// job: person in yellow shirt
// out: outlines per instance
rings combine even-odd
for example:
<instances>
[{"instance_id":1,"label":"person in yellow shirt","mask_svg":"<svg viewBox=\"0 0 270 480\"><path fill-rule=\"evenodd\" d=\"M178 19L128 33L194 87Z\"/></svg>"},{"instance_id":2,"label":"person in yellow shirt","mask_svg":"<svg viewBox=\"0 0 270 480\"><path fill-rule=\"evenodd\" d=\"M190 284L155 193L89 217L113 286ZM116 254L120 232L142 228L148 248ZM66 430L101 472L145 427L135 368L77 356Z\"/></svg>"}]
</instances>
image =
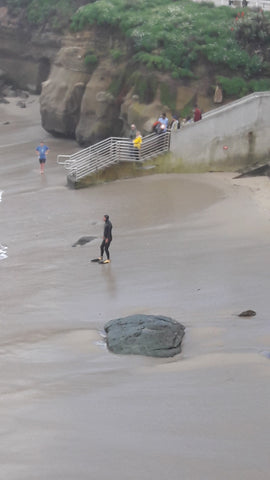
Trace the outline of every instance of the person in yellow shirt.
<instances>
[{"instance_id":1,"label":"person in yellow shirt","mask_svg":"<svg viewBox=\"0 0 270 480\"><path fill-rule=\"evenodd\" d=\"M141 132L139 131L137 131L136 137L133 141L134 151L134 156L136 161L140 159L140 151L142 143L142 139Z\"/></svg>"}]
</instances>

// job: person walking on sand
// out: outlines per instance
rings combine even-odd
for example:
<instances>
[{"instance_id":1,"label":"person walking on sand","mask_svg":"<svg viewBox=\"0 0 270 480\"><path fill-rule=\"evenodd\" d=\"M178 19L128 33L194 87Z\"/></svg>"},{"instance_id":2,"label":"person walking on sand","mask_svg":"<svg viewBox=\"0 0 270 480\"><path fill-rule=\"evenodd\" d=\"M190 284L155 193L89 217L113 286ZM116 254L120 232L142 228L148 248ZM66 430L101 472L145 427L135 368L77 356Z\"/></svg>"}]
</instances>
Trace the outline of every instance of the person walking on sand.
<instances>
[{"instance_id":1,"label":"person walking on sand","mask_svg":"<svg viewBox=\"0 0 270 480\"><path fill-rule=\"evenodd\" d=\"M137 131L136 137L133 141L134 151L135 160L139 161L139 155L141 147L142 141L141 131Z\"/></svg>"},{"instance_id":2,"label":"person walking on sand","mask_svg":"<svg viewBox=\"0 0 270 480\"><path fill-rule=\"evenodd\" d=\"M112 224L110 220L109 219L109 215L104 215L103 219L105 223L104 226L103 240L100 246L100 254L101 254L99 258L100 263L104 263L105 264L110 263L110 256L109 249L112 239ZM104 249L106 254L107 259L103 261Z\"/></svg>"},{"instance_id":3,"label":"person walking on sand","mask_svg":"<svg viewBox=\"0 0 270 480\"><path fill-rule=\"evenodd\" d=\"M49 152L49 148L45 145L43 141L41 141L39 146L36 147L36 152L39 157L40 169L40 173L43 174L46 160L48 152Z\"/></svg>"}]
</instances>

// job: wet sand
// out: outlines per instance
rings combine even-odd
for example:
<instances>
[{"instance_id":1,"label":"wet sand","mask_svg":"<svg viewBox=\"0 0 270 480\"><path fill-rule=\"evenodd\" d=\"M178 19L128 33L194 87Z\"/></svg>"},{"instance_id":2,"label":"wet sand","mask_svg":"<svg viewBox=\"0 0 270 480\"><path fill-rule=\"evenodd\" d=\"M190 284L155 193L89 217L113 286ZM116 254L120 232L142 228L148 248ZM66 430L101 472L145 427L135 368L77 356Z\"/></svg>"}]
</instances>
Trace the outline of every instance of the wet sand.
<instances>
[{"instance_id":1,"label":"wet sand","mask_svg":"<svg viewBox=\"0 0 270 480\"><path fill-rule=\"evenodd\" d=\"M269 270L270 198L268 177L233 180L234 173L158 175L119 181L77 191L66 188L66 172L56 161L57 153L69 153L78 149L75 142L52 137L41 129L38 110L38 99L31 97L25 110L17 108L13 99L11 105L0 105L0 228L0 241L8 257L1 260L1 334L0 349L2 369L0 384L1 440L1 476L7 480L139 479L232 480L267 480L269 475L269 423L270 330L268 304ZM106 350L102 335L103 324L108 320L137 312L172 316L186 326L182 354L171 359L156 359L113 355ZM109 213L114 226L110 265L91 264L90 259L97 256L102 233L104 213ZM40 175L35 149L41 138L51 147L44 176ZM71 248L72 244L82 235L97 235L97 239L82 247ZM238 318L237 313L252 308L258 313L253 318Z\"/></svg>"}]
</instances>

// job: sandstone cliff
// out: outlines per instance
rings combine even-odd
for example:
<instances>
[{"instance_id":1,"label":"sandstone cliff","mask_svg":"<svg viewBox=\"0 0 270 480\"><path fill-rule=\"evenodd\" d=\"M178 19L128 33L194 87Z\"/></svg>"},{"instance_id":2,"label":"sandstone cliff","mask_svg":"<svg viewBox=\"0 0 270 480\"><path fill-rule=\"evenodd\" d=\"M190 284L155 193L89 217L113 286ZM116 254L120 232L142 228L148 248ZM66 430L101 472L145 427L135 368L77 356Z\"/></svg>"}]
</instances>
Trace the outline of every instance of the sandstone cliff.
<instances>
[{"instance_id":1,"label":"sandstone cliff","mask_svg":"<svg viewBox=\"0 0 270 480\"><path fill-rule=\"evenodd\" d=\"M174 112L178 113L189 104L191 109L195 100L199 102L201 107L206 111L213 106L209 94L212 80L206 67L202 66L198 76L201 80L196 80L188 84L174 81L164 75L156 75L155 86L146 96L145 91L149 90L151 74L141 69L139 73L135 64L131 66L132 54L122 38L115 32L106 31L102 28L94 27L87 32L59 34L40 29L32 31L27 30L19 19L10 18L6 8L2 7L0 11L0 67L7 78L21 88L40 94L40 103L41 121L44 128L53 134L76 138L79 144L85 146L110 136L119 136L126 135L130 124L134 122L143 133L151 131L152 124L162 111L166 111L169 119ZM122 51L121 62L115 60L111 54L115 51ZM171 90L174 92L175 101L173 107L169 102ZM142 95L137 94L146 85ZM168 93L166 102L166 89Z\"/></svg>"}]
</instances>

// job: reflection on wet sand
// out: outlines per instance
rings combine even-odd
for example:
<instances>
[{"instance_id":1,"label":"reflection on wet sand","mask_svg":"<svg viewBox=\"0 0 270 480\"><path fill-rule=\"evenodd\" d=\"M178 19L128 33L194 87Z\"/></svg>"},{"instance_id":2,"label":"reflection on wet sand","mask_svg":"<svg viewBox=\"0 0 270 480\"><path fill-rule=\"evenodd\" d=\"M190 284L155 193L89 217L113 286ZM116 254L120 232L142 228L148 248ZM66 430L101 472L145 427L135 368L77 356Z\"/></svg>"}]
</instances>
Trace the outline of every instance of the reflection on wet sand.
<instances>
[{"instance_id":1,"label":"reflection on wet sand","mask_svg":"<svg viewBox=\"0 0 270 480\"><path fill-rule=\"evenodd\" d=\"M106 265L100 265L100 268L102 268L103 281L106 283L106 290L111 298L116 297L117 291L117 282L116 277L113 272L113 267L110 263Z\"/></svg>"}]
</instances>

